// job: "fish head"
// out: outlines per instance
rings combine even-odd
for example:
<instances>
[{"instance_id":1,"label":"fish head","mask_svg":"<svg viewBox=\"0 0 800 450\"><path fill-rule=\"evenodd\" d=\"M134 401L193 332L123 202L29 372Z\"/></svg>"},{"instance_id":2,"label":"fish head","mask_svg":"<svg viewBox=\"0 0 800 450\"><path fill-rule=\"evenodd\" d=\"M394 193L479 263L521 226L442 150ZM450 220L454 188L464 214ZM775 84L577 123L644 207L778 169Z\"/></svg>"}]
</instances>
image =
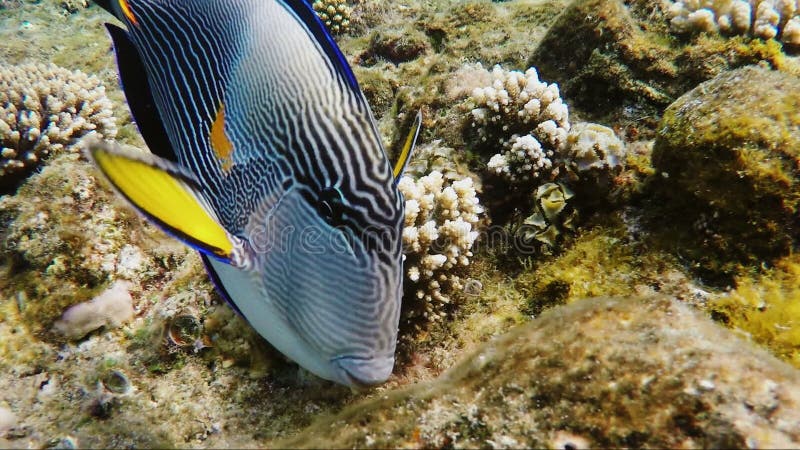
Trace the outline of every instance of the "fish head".
<instances>
[{"instance_id":1,"label":"fish head","mask_svg":"<svg viewBox=\"0 0 800 450\"><path fill-rule=\"evenodd\" d=\"M293 360L321 377L351 386L375 385L384 382L392 372L400 311L402 266L400 244L402 202L396 202L389 216L363 211L348 200L348 196L337 188L316 190L304 185L291 187L276 201L255 210L251 217L247 237L255 262L254 272L259 276L258 284L275 320L281 322L281 336L273 336L267 325L262 329L245 313L260 333Z\"/></svg>"}]
</instances>

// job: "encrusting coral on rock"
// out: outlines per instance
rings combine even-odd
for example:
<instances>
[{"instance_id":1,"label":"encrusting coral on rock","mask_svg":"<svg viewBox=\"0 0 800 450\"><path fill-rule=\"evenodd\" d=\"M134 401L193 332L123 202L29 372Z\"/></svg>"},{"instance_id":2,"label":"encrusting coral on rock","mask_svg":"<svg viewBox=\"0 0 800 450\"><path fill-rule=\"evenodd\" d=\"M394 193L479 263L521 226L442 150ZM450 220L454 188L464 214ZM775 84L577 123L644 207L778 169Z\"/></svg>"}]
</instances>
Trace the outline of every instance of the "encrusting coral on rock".
<instances>
[{"instance_id":1,"label":"encrusting coral on rock","mask_svg":"<svg viewBox=\"0 0 800 450\"><path fill-rule=\"evenodd\" d=\"M619 169L624 165L626 154L625 145L616 135L612 129L598 124L582 122L572 127L568 136L565 155L569 160L573 168L580 173L592 170L608 170Z\"/></svg>"},{"instance_id":2,"label":"encrusting coral on rock","mask_svg":"<svg viewBox=\"0 0 800 450\"><path fill-rule=\"evenodd\" d=\"M471 178L467 177L456 181L445 179L441 172L435 171L416 180L408 176L401 177L397 187L405 197L405 226L403 232L406 280L404 285L406 292L418 305L406 305L404 316L406 320L413 321L418 317L424 317L428 322L444 319L444 308L451 300L449 294L465 288L459 272L468 266L473 255L471 250L478 236L477 227L484 209L480 206Z\"/></svg>"},{"instance_id":3,"label":"encrusting coral on rock","mask_svg":"<svg viewBox=\"0 0 800 450\"><path fill-rule=\"evenodd\" d=\"M77 139L95 131L99 136L109 139L116 137L117 129L112 112L112 103L106 96L104 87L98 78L77 70L73 71L50 64L29 63L20 65L0 64L0 192L13 186L21 180L47 156L73 146Z\"/></svg>"},{"instance_id":4,"label":"encrusting coral on rock","mask_svg":"<svg viewBox=\"0 0 800 450\"><path fill-rule=\"evenodd\" d=\"M768 39L776 38L787 44L800 46L800 17L798 13L800 9L797 0L685 0L676 2L669 2L667 11L672 29L680 33L719 31L728 34L745 34L750 33L757 38Z\"/></svg>"}]
</instances>

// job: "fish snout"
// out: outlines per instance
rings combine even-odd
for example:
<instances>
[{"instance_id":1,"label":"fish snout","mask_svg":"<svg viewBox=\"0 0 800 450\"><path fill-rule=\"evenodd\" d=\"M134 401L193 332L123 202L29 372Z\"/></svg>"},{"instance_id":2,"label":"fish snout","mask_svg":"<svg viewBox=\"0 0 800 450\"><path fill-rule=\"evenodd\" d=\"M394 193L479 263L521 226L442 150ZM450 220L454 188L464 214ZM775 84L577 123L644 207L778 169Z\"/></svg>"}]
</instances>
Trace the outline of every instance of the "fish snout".
<instances>
[{"instance_id":1,"label":"fish snout","mask_svg":"<svg viewBox=\"0 0 800 450\"><path fill-rule=\"evenodd\" d=\"M345 356L336 358L332 362L337 370L341 383L358 388L363 388L378 385L383 383L388 379L392 372L394 364L394 357L369 357L371 358Z\"/></svg>"}]
</instances>

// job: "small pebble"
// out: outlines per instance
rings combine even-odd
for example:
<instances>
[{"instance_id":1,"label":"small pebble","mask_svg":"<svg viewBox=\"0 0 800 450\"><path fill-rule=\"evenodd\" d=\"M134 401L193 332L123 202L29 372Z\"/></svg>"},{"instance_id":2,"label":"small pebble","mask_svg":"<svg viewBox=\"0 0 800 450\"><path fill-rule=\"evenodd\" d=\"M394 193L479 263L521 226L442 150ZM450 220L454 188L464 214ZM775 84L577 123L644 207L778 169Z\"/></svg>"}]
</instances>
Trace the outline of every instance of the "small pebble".
<instances>
[{"instance_id":1,"label":"small pebble","mask_svg":"<svg viewBox=\"0 0 800 450\"><path fill-rule=\"evenodd\" d=\"M473 279L469 279L464 285L463 291L466 295L471 296L480 296L483 287L481 282L477 280Z\"/></svg>"},{"instance_id":2,"label":"small pebble","mask_svg":"<svg viewBox=\"0 0 800 450\"><path fill-rule=\"evenodd\" d=\"M4 407L0 407L0 436L4 436L8 431L17 426L17 418L15 414L10 410Z\"/></svg>"},{"instance_id":3,"label":"small pebble","mask_svg":"<svg viewBox=\"0 0 800 450\"><path fill-rule=\"evenodd\" d=\"M699 380L698 385L702 390L707 391L711 391L715 389L715 385L713 381L711 380L705 379L700 381Z\"/></svg>"}]
</instances>

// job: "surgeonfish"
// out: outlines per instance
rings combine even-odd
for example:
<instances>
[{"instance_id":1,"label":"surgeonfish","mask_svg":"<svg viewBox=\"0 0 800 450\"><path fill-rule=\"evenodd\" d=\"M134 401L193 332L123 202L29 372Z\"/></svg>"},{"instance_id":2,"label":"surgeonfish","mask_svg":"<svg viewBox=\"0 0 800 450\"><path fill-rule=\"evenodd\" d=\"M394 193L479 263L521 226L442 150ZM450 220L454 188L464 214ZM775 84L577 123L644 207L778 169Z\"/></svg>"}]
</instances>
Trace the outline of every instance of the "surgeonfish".
<instances>
[{"instance_id":1,"label":"surgeonfish","mask_svg":"<svg viewBox=\"0 0 800 450\"><path fill-rule=\"evenodd\" d=\"M395 185L418 135L421 119L419 113L394 168L389 163L368 104L346 60L310 6L302 0L99 0L95 1L125 24L125 28L106 23L115 50L121 82L135 122L152 153L132 151L99 140L87 145L87 153L120 194L152 221L200 252L210 277L226 300L273 346L309 371L325 379L355 387L383 383L392 373L401 304L403 200Z\"/></svg>"}]
</instances>

